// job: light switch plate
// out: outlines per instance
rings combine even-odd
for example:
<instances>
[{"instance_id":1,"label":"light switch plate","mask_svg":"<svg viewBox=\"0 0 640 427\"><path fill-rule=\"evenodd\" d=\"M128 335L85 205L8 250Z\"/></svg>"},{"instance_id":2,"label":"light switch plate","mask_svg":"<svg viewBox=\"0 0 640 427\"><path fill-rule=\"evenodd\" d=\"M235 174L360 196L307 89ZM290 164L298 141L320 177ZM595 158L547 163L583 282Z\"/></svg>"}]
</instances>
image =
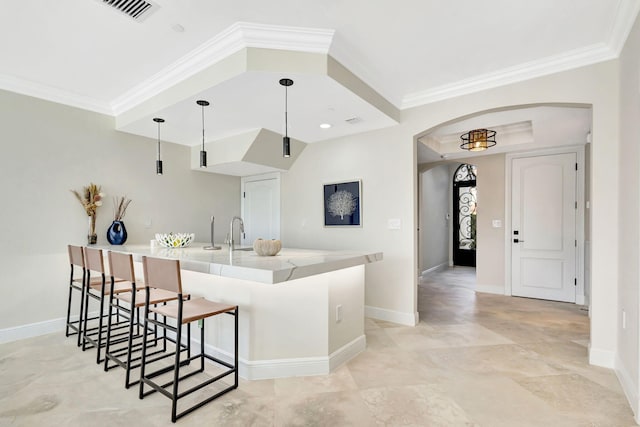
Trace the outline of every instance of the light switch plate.
<instances>
[{"instance_id":1,"label":"light switch plate","mask_svg":"<svg viewBox=\"0 0 640 427\"><path fill-rule=\"evenodd\" d=\"M388 219L388 229L393 230L397 230L401 229L401 219L397 218L390 218L392 219Z\"/></svg>"},{"instance_id":2,"label":"light switch plate","mask_svg":"<svg viewBox=\"0 0 640 427\"><path fill-rule=\"evenodd\" d=\"M492 227L495 228L500 228L502 227L502 223L501 220L492 220Z\"/></svg>"}]
</instances>

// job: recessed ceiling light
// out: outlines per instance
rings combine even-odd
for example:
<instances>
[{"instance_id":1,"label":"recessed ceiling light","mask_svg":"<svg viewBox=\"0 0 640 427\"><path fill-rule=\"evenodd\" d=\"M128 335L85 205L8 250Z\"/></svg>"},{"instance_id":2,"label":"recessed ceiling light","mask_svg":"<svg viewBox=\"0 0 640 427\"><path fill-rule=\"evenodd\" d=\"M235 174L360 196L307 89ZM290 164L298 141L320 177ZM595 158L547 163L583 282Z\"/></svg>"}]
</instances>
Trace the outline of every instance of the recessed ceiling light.
<instances>
[{"instance_id":1,"label":"recessed ceiling light","mask_svg":"<svg viewBox=\"0 0 640 427\"><path fill-rule=\"evenodd\" d=\"M328 129L332 127L332 125L327 123L322 123L321 125L320 123L320 128L324 129Z\"/></svg>"}]
</instances>

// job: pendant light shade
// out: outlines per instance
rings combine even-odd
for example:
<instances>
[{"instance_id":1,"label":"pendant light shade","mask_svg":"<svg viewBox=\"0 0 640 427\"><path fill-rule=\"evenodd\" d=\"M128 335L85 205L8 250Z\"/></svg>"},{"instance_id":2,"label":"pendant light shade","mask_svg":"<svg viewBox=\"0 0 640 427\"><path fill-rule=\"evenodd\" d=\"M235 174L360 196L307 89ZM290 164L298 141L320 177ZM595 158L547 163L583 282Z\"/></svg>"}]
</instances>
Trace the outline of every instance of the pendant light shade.
<instances>
[{"instance_id":1,"label":"pendant light shade","mask_svg":"<svg viewBox=\"0 0 640 427\"><path fill-rule=\"evenodd\" d=\"M472 151L482 151L487 149L496 145L495 135L496 137L496 131L484 129L474 129L460 136L463 142L460 146L461 149Z\"/></svg>"},{"instance_id":2,"label":"pendant light shade","mask_svg":"<svg viewBox=\"0 0 640 427\"><path fill-rule=\"evenodd\" d=\"M283 138L283 157L287 158L290 157L290 139L288 136L288 95L287 90L289 86L293 85L293 80L286 78L278 80L280 84L285 87L285 135Z\"/></svg>"},{"instance_id":3,"label":"pendant light shade","mask_svg":"<svg viewBox=\"0 0 640 427\"><path fill-rule=\"evenodd\" d=\"M200 168L207 168L207 153L205 150L205 136L204 107L210 105L209 101L203 100L198 100L196 103L202 107L202 148L200 152Z\"/></svg>"},{"instance_id":4,"label":"pendant light shade","mask_svg":"<svg viewBox=\"0 0 640 427\"><path fill-rule=\"evenodd\" d=\"M161 118L153 118L153 121L157 123L158 131L157 146L157 150L156 171L157 175L162 175L163 173L163 164L161 158L160 137L160 124L165 122L165 120Z\"/></svg>"}]
</instances>

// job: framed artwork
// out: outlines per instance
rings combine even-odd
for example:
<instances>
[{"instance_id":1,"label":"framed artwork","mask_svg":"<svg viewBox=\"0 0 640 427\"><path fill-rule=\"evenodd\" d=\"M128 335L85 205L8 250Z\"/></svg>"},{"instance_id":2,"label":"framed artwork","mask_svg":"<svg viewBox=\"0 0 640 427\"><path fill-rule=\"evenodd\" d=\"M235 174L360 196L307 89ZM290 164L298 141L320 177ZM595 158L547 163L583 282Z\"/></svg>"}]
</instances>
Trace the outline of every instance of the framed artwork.
<instances>
[{"instance_id":1,"label":"framed artwork","mask_svg":"<svg viewBox=\"0 0 640 427\"><path fill-rule=\"evenodd\" d=\"M325 184L323 193L324 207L324 227L336 227L345 226L358 227L362 226L361 205L361 180L346 182Z\"/></svg>"}]
</instances>

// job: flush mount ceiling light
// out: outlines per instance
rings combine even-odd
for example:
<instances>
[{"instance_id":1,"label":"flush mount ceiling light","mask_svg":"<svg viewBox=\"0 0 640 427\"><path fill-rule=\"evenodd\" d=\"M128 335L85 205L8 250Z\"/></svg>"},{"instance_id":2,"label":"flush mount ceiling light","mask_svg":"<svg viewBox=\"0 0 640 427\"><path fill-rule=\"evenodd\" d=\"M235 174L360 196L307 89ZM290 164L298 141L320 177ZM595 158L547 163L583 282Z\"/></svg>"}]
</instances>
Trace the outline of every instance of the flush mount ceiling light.
<instances>
[{"instance_id":1,"label":"flush mount ceiling light","mask_svg":"<svg viewBox=\"0 0 640 427\"><path fill-rule=\"evenodd\" d=\"M484 129L474 129L460 136L463 142L460 146L461 149L472 151L482 151L487 149L496 145L495 136L497 131Z\"/></svg>"},{"instance_id":2,"label":"flush mount ceiling light","mask_svg":"<svg viewBox=\"0 0 640 427\"><path fill-rule=\"evenodd\" d=\"M203 100L198 100L196 103L202 107L202 149L200 152L200 168L207 168L207 153L205 150L205 136L204 113L204 107L210 105L209 101Z\"/></svg>"},{"instance_id":3,"label":"flush mount ceiling light","mask_svg":"<svg viewBox=\"0 0 640 427\"><path fill-rule=\"evenodd\" d=\"M157 152L158 156L156 162L156 171L157 175L162 175L163 173L163 166L161 158L160 143L160 124L165 122L165 120L161 118L153 118L153 121L157 123L158 130L157 147Z\"/></svg>"},{"instance_id":4,"label":"flush mount ceiling light","mask_svg":"<svg viewBox=\"0 0 640 427\"><path fill-rule=\"evenodd\" d=\"M278 80L280 84L285 87L285 135L283 138L283 157L287 158L290 157L290 139L288 136L288 97L287 90L289 86L293 85L293 80L286 78Z\"/></svg>"}]
</instances>

